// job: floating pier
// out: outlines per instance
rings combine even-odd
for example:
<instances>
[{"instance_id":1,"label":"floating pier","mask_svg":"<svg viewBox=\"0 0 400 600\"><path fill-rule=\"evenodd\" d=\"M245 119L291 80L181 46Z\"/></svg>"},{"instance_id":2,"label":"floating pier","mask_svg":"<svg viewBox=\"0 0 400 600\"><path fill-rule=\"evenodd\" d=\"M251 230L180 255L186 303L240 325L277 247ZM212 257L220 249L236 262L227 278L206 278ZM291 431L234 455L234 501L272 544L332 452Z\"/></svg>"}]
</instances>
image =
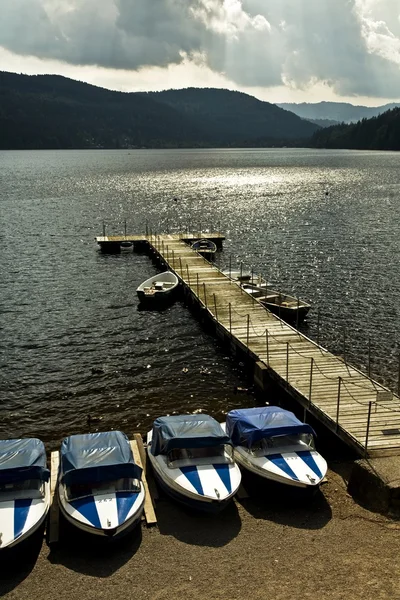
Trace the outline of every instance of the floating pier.
<instances>
[{"instance_id":1,"label":"floating pier","mask_svg":"<svg viewBox=\"0 0 400 600\"><path fill-rule=\"evenodd\" d=\"M271 379L304 408L305 417L311 414L363 457L386 456L390 454L400 454L400 398L340 357L334 355L267 310L233 281L191 248L188 244L195 239L205 238L213 240L221 248L224 237L221 233L200 232L196 234L167 234L159 235L99 237L95 239L104 251L108 244L117 244L127 239L152 254L159 263L176 273L183 286L186 297L203 311L214 324L217 336L228 344L233 354L246 358L253 363L255 384L261 389L266 390Z\"/></svg>"}]
</instances>

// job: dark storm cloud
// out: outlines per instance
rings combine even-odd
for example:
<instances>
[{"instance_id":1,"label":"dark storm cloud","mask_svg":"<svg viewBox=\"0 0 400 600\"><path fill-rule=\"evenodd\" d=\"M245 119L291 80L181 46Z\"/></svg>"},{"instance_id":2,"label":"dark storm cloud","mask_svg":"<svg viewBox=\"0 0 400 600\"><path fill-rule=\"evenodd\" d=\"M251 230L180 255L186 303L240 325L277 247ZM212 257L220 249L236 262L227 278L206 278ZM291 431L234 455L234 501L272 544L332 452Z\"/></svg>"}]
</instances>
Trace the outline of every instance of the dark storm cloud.
<instances>
[{"instance_id":1,"label":"dark storm cloud","mask_svg":"<svg viewBox=\"0 0 400 600\"><path fill-rule=\"evenodd\" d=\"M339 94L348 95L354 94L393 97L400 97L400 10L397 0L0 0L0 45L17 54L56 59L77 65L97 65L109 68L137 69L148 66L164 66L181 63L186 57L202 62L217 72L223 73L238 85L266 87L285 83L296 88L305 88L318 81L328 82Z\"/></svg>"}]
</instances>

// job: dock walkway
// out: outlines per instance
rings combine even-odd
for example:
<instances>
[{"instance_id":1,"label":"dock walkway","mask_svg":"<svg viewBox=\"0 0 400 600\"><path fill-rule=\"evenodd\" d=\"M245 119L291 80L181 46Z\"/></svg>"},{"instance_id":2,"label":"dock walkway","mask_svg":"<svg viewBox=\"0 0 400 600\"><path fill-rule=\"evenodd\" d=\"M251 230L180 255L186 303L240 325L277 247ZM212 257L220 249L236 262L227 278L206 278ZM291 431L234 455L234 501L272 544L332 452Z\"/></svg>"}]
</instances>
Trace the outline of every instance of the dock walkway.
<instances>
[{"instance_id":1,"label":"dock walkway","mask_svg":"<svg viewBox=\"0 0 400 600\"><path fill-rule=\"evenodd\" d=\"M239 286L196 252L182 239L184 235L165 234L146 236L150 247L160 261L177 274L192 299L207 311L215 323L218 336L229 339L232 350L239 349L256 362L255 367L259 378L266 374L271 377L308 411L362 455L377 456L389 453L400 454L400 398L342 359L332 354L267 310Z\"/></svg>"}]
</instances>

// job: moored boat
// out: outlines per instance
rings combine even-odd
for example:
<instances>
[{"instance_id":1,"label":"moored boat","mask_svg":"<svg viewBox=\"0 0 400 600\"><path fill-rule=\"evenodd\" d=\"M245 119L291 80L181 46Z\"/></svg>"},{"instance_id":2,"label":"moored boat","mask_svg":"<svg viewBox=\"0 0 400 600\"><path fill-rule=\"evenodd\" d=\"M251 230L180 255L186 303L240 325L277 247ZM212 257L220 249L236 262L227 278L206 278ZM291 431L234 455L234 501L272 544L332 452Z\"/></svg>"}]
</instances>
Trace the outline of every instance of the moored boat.
<instances>
[{"instance_id":1,"label":"moored boat","mask_svg":"<svg viewBox=\"0 0 400 600\"><path fill-rule=\"evenodd\" d=\"M298 420L292 412L275 406L233 410L228 413L224 428L234 444L234 456L239 465L252 473L272 481L299 488L317 488L325 476L327 469L327 464L325 460L315 449L314 432L311 426Z\"/></svg>"},{"instance_id":2,"label":"moored boat","mask_svg":"<svg viewBox=\"0 0 400 600\"><path fill-rule=\"evenodd\" d=\"M136 290L140 302L146 303L152 305L161 305L170 302L173 298L178 288L179 282L178 277L170 271L165 271L167 272L160 273L144 281Z\"/></svg>"},{"instance_id":3,"label":"moored boat","mask_svg":"<svg viewBox=\"0 0 400 600\"><path fill-rule=\"evenodd\" d=\"M0 549L15 546L33 534L43 523L47 515L50 504L50 487L49 480L50 474L46 464L46 454L43 442L36 438L0 440Z\"/></svg>"},{"instance_id":4,"label":"moored boat","mask_svg":"<svg viewBox=\"0 0 400 600\"><path fill-rule=\"evenodd\" d=\"M207 512L218 512L226 506L235 494L240 484L241 476L238 466L234 463L232 443L217 421L208 415L201 414L191 415L164 416L156 419L147 437L148 456L159 484L170 496L188 507Z\"/></svg>"},{"instance_id":5,"label":"moored boat","mask_svg":"<svg viewBox=\"0 0 400 600\"><path fill-rule=\"evenodd\" d=\"M192 243L191 248L195 250L205 258L209 260L213 259L217 250L217 246L212 240L204 239L200 239Z\"/></svg>"},{"instance_id":6,"label":"moored boat","mask_svg":"<svg viewBox=\"0 0 400 600\"><path fill-rule=\"evenodd\" d=\"M61 512L68 521L83 531L101 536L114 537L127 533L139 523L144 507L145 492L141 479L142 469L134 461L129 441L126 435L119 431L112 431L70 436L64 439L61 445L60 460L60 468L57 493Z\"/></svg>"},{"instance_id":7,"label":"moored boat","mask_svg":"<svg viewBox=\"0 0 400 600\"><path fill-rule=\"evenodd\" d=\"M259 286L247 284L242 285L243 290L253 297L266 308L284 320L290 323L295 323L304 320L310 309L311 305L300 299L284 293L271 289L266 286L261 287Z\"/></svg>"}]
</instances>

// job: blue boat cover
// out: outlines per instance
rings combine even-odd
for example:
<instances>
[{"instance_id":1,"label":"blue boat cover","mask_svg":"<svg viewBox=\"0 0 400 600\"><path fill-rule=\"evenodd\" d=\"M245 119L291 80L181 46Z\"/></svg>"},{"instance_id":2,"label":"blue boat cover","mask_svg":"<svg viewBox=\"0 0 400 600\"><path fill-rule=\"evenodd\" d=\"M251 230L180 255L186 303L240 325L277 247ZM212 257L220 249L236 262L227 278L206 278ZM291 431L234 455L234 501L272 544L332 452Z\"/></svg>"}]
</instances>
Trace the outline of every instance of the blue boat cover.
<instances>
[{"instance_id":1,"label":"blue boat cover","mask_svg":"<svg viewBox=\"0 0 400 600\"><path fill-rule=\"evenodd\" d=\"M42 481L48 481L50 473L46 466L46 454L44 445L42 441L36 438L27 438L25 439L20 439L0 440L0 484L4 484L33 479L38 479Z\"/></svg>"},{"instance_id":2,"label":"blue boat cover","mask_svg":"<svg viewBox=\"0 0 400 600\"><path fill-rule=\"evenodd\" d=\"M209 415L200 414L196 415L190 414L188 415L178 415L161 417L156 419L153 424L151 451L153 455L166 454L173 449L182 448L198 448L209 447L224 444L228 444L232 445L230 438L225 433L218 422Z\"/></svg>"},{"instance_id":3,"label":"blue boat cover","mask_svg":"<svg viewBox=\"0 0 400 600\"><path fill-rule=\"evenodd\" d=\"M86 483L98 483L132 477L141 480L142 469L134 461L129 441L126 435L119 431L112 431L70 436L62 440L61 451L62 482L66 485Z\"/></svg>"},{"instance_id":4,"label":"blue boat cover","mask_svg":"<svg viewBox=\"0 0 400 600\"><path fill-rule=\"evenodd\" d=\"M315 435L314 431L310 425L303 423L291 412L276 406L232 410L227 414L226 423L226 432L231 438L234 446L243 445L250 447L255 443L263 439L275 436L302 433L310 433Z\"/></svg>"}]
</instances>

